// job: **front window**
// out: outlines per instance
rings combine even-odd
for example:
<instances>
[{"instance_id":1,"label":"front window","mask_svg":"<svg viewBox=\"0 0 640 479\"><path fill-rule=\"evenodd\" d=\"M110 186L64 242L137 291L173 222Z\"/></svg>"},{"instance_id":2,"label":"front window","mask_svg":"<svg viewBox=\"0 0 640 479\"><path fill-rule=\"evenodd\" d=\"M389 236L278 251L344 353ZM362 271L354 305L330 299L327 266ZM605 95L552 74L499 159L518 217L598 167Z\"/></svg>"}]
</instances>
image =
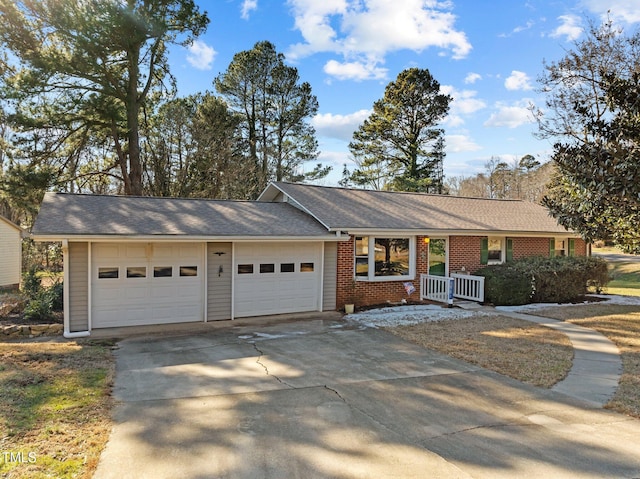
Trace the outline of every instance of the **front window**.
<instances>
[{"instance_id":1,"label":"front window","mask_svg":"<svg viewBox=\"0 0 640 479\"><path fill-rule=\"evenodd\" d=\"M568 240L565 238L556 238L555 241L555 255L556 257L563 256L567 256L568 254L567 248Z\"/></svg>"},{"instance_id":2,"label":"front window","mask_svg":"<svg viewBox=\"0 0 640 479\"><path fill-rule=\"evenodd\" d=\"M392 279L404 279L412 276L412 259L415 241L408 237L400 238L370 237L356 237L355 246L355 274L357 278L373 280Z\"/></svg>"},{"instance_id":3,"label":"front window","mask_svg":"<svg viewBox=\"0 0 640 479\"><path fill-rule=\"evenodd\" d=\"M355 246L355 275L359 277L368 277L369 273L369 237L356 237Z\"/></svg>"},{"instance_id":4,"label":"front window","mask_svg":"<svg viewBox=\"0 0 640 479\"><path fill-rule=\"evenodd\" d=\"M488 264L498 264L503 262L503 238L488 238Z\"/></svg>"}]
</instances>

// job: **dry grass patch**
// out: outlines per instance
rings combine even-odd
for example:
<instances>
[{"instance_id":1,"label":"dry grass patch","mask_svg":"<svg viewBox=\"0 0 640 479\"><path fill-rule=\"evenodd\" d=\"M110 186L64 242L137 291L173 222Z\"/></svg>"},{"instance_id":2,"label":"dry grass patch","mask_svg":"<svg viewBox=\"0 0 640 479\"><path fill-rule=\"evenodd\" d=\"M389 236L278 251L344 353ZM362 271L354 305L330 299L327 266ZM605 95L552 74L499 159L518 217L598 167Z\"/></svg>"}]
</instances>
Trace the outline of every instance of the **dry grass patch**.
<instances>
[{"instance_id":1,"label":"dry grass patch","mask_svg":"<svg viewBox=\"0 0 640 479\"><path fill-rule=\"evenodd\" d=\"M61 342L0 342L0 462L0 476L10 478L40 478L49 477L62 478L91 477L108 438L111 427L110 413L112 404L110 393L114 371L111 343L65 341Z\"/></svg>"},{"instance_id":2,"label":"dry grass patch","mask_svg":"<svg viewBox=\"0 0 640 479\"><path fill-rule=\"evenodd\" d=\"M416 325L387 328L388 331L416 344L483 367L521 381L541 387L549 388L566 377L572 365L573 349L568 337L562 333L525 321L503 316L483 316L464 319L421 323Z\"/></svg>"},{"instance_id":3,"label":"dry grass patch","mask_svg":"<svg viewBox=\"0 0 640 479\"><path fill-rule=\"evenodd\" d=\"M636 417L640 418L640 305L619 305L602 303L567 307L552 307L537 311L536 314L569 322L599 331L617 345L621 354L623 366L623 373L616 393L606 407Z\"/></svg>"}]
</instances>

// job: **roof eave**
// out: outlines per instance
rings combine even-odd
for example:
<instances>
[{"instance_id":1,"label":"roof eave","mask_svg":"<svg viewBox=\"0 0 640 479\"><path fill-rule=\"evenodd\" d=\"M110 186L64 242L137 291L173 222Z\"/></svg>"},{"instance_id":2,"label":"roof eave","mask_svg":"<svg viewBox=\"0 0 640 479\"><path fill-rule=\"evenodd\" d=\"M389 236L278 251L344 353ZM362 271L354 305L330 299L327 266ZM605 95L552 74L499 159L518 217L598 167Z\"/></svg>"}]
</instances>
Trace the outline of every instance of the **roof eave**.
<instances>
[{"instance_id":1,"label":"roof eave","mask_svg":"<svg viewBox=\"0 0 640 479\"><path fill-rule=\"evenodd\" d=\"M459 229L436 229L432 228L418 229L399 229L377 228L366 228L358 227L354 228L344 227L331 228L331 231L342 232L346 232L352 235L369 235L373 234L396 235L410 236L414 235L421 236L498 236L521 237L579 237L579 235L570 231L535 231L531 230L527 231L519 230L481 230Z\"/></svg>"},{"instance_id":2,"label":"roof eave","mask_svg":"<svg viewBox=\"0 0 640 479\"><path fill-rule=\"evenodd\" d=\"M41 234L33 234L32 237L35 241L43 242L67 240L77 242L188 242L274 242L278 241L287 242L343 241L348 240L348 238L333 234L311 235L254 236L240 235L221 236L197 235L102 235L51 233L43 233Z\"/></svg>"}]
</instances>

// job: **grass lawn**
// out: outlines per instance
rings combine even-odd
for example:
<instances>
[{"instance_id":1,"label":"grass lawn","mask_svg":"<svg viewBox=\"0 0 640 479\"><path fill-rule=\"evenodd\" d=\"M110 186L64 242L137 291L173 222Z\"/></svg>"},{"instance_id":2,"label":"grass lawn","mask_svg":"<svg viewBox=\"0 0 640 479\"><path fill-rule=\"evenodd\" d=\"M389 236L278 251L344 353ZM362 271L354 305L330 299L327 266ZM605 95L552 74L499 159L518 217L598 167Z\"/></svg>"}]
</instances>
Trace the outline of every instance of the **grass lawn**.
<instances>
[{"instance_id":1,"label":"grass lawn","mask_svg":"<svg viewBox=\"0 0 640 479\"><path fill-rule=\"evenodd\" d=\"M609 294L635 296L640 296L640 261L631 261L632 256L629 254L629 260L609 261L609 270L613 279L609 283L606 288L606 292ZM594 253L623 255L619 249L610 247L604 248L594 248Z\"/></svg>"},{"instance_id":2,"label":"grass lawn","mask_svg":"<svg viewBox=\"0 0 640 479\"><path fill-rule=\"evenodd\" d=\"M430 322L392 328L387 328L390 332L419 345L480 366L533 385L549 388L566 376L571 367L573 356L573 348L567 336L554 330L525 321L498 315L494 316L480 316L464 319Z\"/></svg>"},{"instance_id":3,"label":"grass lawn","mask_svg":"<svg viewBox=\"0 0 640 479\"><path fill-rule=\"evenodd\" d=\"M613 279L609 283L606 288L606 292L610 294L634 296L640 296L640 262L609 262L609 270Z\"/></svg>"},{"instance_id":4,"label":"grass lawn","mask_svg":"<svg viewBox=\"0 0 640 479\"><path fill-rule=\"evenodd\" d=\"M524 382L548 388L564 378L570 369L573 356L573 350L567 337L560 332L528 322L495 315L491 316L478 316L467 319L424 323L387 329L391 332L417 344L486 368ZM585 305L551 307L535 311L537 315L570 322L599 331L617 345L622 357L623 373L616 393L606 407L621 413L640 418L640 305L618 305L601 302Z\"/></svg>"},{"instance_id":5,"label":"grass lawn","mask_svg":"<svg viewBox=\"0 0 640 479\"><path fill-rule=\"evenodd\" d=\"M608 408L640 418L640 306L620 305L610 305L600 303L591 305L582 305L571 307L558 307L539 310L536 314L566 321L597 330L615 343L620 350L623 366L623 373L616 393L612 399L607 405Z\"/></svg>"},{"instance_id":6,"label":"grass lawn","mask_svg":"<svg viewBox=\"0 0 640 479\"><path fill-rule=\"evenodd\" d=\"M90 478L95 469L111 428L110 414L112 403L110 392L114 371L114 364L111 351L112 343L88 341L26 341L22 342L0 342L0 463L0 476L8 478Z\"/></svg>"}]
</instances>

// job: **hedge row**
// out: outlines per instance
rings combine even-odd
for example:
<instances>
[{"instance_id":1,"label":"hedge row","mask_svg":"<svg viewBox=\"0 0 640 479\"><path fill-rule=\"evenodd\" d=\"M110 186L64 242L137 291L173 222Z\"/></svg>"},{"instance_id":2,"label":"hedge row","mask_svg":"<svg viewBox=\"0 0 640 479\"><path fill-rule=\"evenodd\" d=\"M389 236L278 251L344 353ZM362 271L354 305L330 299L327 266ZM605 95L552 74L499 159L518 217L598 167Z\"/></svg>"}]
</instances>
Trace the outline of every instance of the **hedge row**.
<instances>
[{"instance_id":1,"label":"hedge row","mask_svg":"<svg viewBox=\"0 0 640 479\"><path fill-rule=\"evenodd\" d=\"M553 258L539 257L530 257L504 264L488 266L474 273L485 277L485 301L498 305L520 305L530 303L548 302L557 303L577 301L591 289L599 292L611 280L606 263L603 259L594 257L561 257Z\"/></svg>"}]
</instances>

